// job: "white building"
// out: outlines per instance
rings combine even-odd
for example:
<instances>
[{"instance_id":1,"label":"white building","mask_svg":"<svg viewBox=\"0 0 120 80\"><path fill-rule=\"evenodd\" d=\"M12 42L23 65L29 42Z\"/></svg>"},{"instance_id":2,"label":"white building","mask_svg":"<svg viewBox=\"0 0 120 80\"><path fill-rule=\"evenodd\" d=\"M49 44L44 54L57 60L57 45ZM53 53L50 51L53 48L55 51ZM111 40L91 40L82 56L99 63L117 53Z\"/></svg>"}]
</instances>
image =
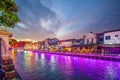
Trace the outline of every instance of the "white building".
<instances>
[{"instance_id":1,"label":"white building","mask_svg":"<svg viewBox=\"0 0 120 80\"><path fill-rule=\"evenodd\" d=\"M66 39L68 40L63 40L59 41L58 45L62 47L70 47L74 44L75 40L76 39Z\"/></svg>"},{"instance_id":2,"label":"white building","mask_svg":"<svg viewBox=\"0 0 120 80\"><path fill-rule=\"evenodd\" d=\"M120 29L116 30L104 32L104 44L120 44Z\"/></svg>"},{"instance_id":3,"label":"white building","mask_svg":"<svg viewBox=\"0 0 120 80\"><path fill-rule=\"evenodd\" d=\"M0 41L1 43L0 44L1 48L0 46L1 50L0 48L1 51L0 52L3 57L4 54L8 54L8 38L12 36L12 32L11 34L8 30L1 28L0 29Z\"/></svg>"},{"instance_id":4,"label":"white building","mask_svg":"<svg viewBox=\"0 0 120 80\"><path fill-rule=\"evenodd\" d=\"M97 42L97 35L91 32L89 34L85 35L84 42L85 40L84 44L96 44Z\"/></svg>"}]
</instances>

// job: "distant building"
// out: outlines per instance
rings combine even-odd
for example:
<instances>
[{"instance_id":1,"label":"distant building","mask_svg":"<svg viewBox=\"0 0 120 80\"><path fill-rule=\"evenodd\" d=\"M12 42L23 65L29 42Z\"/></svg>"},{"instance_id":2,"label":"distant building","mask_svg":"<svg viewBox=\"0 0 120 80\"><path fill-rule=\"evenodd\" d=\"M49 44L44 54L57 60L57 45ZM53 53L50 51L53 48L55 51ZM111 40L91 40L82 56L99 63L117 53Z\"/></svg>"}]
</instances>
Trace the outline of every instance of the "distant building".
<instances>
[{"instance_id":1,"label":"distant building","mask_svg":"<svg viewBox=\"0 0 120 80\"><path fill-rule=\"evenodd\" d=\"M42 51L45 51L45 41L40 41L40 48L38 48Z\"/></svg>"},{"instance_id":2,"label":"distant building","mask_svg":"<svg viewBox=\"0 0 120 80\"><path fill-rule=\"evenodd\" d=\"M49 39L48 41L49 47L49 51L52 52L57 52L58 50L57 43L58 45L59 40L56 38L52 38L54 39Z\"/></svg>"},{"instance_id":3,"label":"distant building","mask_svg":"<svg viewBox=\"0 0 120 80\"><path fill-rule=\"evenodd\" d=\"M120 44L120 29L117 30L109 31L104 32L104 44Z\"/></svg>"},{"instance_id":4,"label":"distant building","mask_svg":"<svg viewBox=\"0 0 120 80\"><path fill-rule=\"evenodd\" d=\"M72 50L72 45L74 45L75 39L69 39L65 40L60 40L58 43L58 51L61 52L61 51L66 52L71 52Z\"/></svg>"},{"instance_id":5,"label":"distant building","mask_svg":"<svg viewBox=\"0 0 120 80\"><path fill-rule=\"evenodd\" d=\"M77 53L81 52L82 48L82 47L84 44L84 39L82 38L80 39L76 39L73 45L72 46L72 52L77 52Z\"/></svg>"},{"instance_id":6,"label":"distant building","mask_svg":"<svg viewBox=\"0 0 120 80\"><path fill-rule=\"evenodd\" d=\"M39 50L40 48L40 42L26 42L24 48L24 49L29 50Z\"/></svg>"},{"instance_id":7,"label":"distant building","mask_svg":"<svg viewBox=\"0 0 120 80\"><path fill-rule=\"evenodd\" d=\"M97 36L97 44L104 44L104 34L102 33L96 34Z\"/></svg>"},{"instance_id":8,"label":"distant building","mask_svg":"<svg viewBox=\"0 0 120 80\"><path fill-rule=\"evenodd\" d=\"M85 40L84 44L96 44L97 42L97 35L91 32L89 34L85 35L84 42Z\"/></svg>"},{"instance_id":9,"label":"distant building","mask_svg":"<svg viewBox=\"0 0 120 80\"><path fill-rule=\"evenodd\" d=\"M54 39L48 39L48 43L50 47L51 46L57 45L57 44L59 40L56 38L52 38Z\"/></svg>"},{"instance_id":10,"label":"distant building","mask_svg":"<svg viewBox=\"0 0 120 80\"><path fill-rule=\"evenodd\" d=\"M110 31L107 31L103 33L99 33L95 34L91 32L79 39L71 39L63 40L59 40L56 38L49 39L51 38L49 38L43 41L38 42L36 43L32 43L28 44L28 48L37 49L41 50L42 51L57 52L70 52L77 53L98 54L120 54L120 29L116 30Z\"/></svg>"},{"instance_id":11,"label":"distant building","mask_svg":"<svg viewBox=\"0 0 120 80\"><path fill-rule=\"evenodd\" d=\"M120 54L120 29L116 30L108 31L104 32L104 45L102 46L104 50L104 54Z\"/></svg>"},{"instance_id":12,"label":"distant building","mask_svg":"<svg viewBox=\"0 0 120 80\"><path fill-rule=\"evenodd\" d=\"M84 39L76 39L74 43L74 45L83 45L84 43Z\"/></svg>"},{"instance_id":13,"label":"distant building","mask_svg":"<svg viewBox=\"0 0 120 80\"><path fill-rule=\"evenodd\" d=\"M57 45L59 40L56 38L54 38L52 39L49 38L45 40L45 51L53 51L51 52L56 51L57 51Z\"/></svg>"},{"instance_id":14,"label":"distant building","mask_svg":"<svg viewBox=\"0 0 120 80\"><path fill-rule=\"evenodd\" d=\"M70 47L74 44L75 40L76 39L68 39L66 40L60 40L58 44L59 46L64 47Z\"/></svg>"}]
</instances>

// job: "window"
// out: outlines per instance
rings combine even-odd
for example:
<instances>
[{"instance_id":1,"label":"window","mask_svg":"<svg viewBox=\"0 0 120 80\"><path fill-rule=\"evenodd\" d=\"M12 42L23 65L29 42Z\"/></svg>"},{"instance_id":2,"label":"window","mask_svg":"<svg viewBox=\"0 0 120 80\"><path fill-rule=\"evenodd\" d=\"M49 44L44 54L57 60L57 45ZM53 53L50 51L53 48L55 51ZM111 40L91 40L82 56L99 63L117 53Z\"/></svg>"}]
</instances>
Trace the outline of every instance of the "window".
<instances>
[{"instance_id":1,"label":"window","mask_svg":"<svg viewBox=\"0 0 120 80\"><path fill-rule=\"evenodd\" d=\"M106 36L105 38L106 40L110 40L110 36Z\"/></svg>"},{"instance_id":2,"label":"window","mask_svg":"<svg viewBox=\"0 0 120 80\"><path fill-rule=\"evenodd\" d=\"M94 40L92 37L92 42L93 44L93 40Z\"/></svg>"},{"instance_id":3,"label":"window","mask_svg":"<svg viewBox=\"0 0 120 80\"><path fill-rule=\"evenodd\" d=\"M118 37L118 35L115 35L115 37Z\"/></svg>"},{"instance_id":4,"label":"window","mask_svg":"<svg viewBox=\"0 0 120 80\"><path fill-rule=\"evenodd\" d=\"M89 44L89 40L87 38L87 44Z\"/></svg>"},{"instance_id":5,"label":"window","mask_svg":"<svg viewBox=\"0 0 120 80\"><path fill-rule=\"evenodd\" d=\"M99 41L103 41L103 38L100 38Z\"/></svg>"}]
</instances>

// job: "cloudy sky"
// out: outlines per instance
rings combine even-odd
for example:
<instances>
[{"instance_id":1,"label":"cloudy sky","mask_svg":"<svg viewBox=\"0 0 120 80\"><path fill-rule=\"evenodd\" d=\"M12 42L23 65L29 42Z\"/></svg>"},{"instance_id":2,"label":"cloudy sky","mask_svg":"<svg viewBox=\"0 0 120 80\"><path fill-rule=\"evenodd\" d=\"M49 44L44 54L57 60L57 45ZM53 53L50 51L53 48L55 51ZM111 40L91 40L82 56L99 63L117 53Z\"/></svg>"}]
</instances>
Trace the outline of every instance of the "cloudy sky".
<instances>
[{"instance_id":1,"label":"cloudy sky","mask_svg":"<svg viewBox=\"0 0 120 80\"><path fill-rule=\"evenodd\" d=\"M40 41L41 40L43 40L47 38L52 38L56 37L60 39L77 38L81 37L84 34L86 34L90 32L98 33L110 30L112 30L120 28L120 0L15 0L15 1L19 8L18 15L21 21L22 22L18 23L14 29L10 29L10 30L14 35L13 37L20 40L28 40L28 39Z\"/></svg>"}]
</instances>

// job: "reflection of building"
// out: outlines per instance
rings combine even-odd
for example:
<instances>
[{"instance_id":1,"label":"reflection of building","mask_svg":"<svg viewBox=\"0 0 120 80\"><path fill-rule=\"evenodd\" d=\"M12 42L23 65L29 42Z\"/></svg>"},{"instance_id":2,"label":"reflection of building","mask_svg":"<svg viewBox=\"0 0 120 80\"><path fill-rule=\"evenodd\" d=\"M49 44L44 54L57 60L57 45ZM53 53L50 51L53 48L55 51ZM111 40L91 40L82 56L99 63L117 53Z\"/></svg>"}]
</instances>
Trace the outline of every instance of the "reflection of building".
<instances>
[{"instance_id":1,"label":"reflection of building","mask_svg":"<svg viewBox=\"0 0 120 80\"><path fill-rule=\"evenodd\" d=\"M75 39L70 39L66 40L60 40L58 43L58 51L61 52L61 51L66 52L71 52L72 50L72 45L74 45Z\"/></svg>"}]
</instances>

